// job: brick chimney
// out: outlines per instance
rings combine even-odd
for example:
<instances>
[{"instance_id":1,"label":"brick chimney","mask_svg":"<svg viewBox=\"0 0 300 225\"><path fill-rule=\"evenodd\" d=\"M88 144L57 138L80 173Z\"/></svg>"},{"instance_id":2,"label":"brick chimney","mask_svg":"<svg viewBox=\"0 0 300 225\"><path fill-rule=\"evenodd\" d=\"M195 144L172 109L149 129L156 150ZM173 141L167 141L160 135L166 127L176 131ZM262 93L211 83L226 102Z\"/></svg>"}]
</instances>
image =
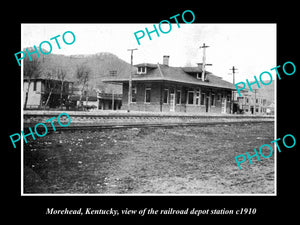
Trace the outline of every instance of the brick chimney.
<instances>
[{"instance_id":1,"label":"brick chimney","mask_svg":"<svg viewBox=\"0 0 300 225\"><path fill-rule=\"evenodd\" d=\"M171 56L168 56L164 55L163 58L163 65L169 66L169 57Z\"/></svg>"}]
</instances>

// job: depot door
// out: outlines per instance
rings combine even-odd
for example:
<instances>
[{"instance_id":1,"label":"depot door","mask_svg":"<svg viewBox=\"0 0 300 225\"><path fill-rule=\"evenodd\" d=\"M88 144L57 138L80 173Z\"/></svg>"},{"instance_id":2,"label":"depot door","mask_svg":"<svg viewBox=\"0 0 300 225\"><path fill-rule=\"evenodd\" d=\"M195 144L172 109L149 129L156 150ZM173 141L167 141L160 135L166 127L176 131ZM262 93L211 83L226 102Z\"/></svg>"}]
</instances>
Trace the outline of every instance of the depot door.
<instances>
[{"instance_id":1,"label":"depot door","mask_svg":"<svg viewBox=\"0 0 300 225\"><path fill-rule=\"evenodd\" d=\"M175 111L175 95L176 94L172 93L170 95L170 111L173 112Z\"/></svg>"},{"instance_id":2,"label":"depot door","mask_svg":"<svg viewBox=\"0 0 300 225\"><path fill-rule=\"evenodd\" d=\"M254 114L254 106L250 106L250 110L251 114Z\"/></svg>"},{"instance_id":3,"label":"depot door","mask_svg":"<svg viewBox=\"0 0 300 225\"><path fill-rule=\"evenodd\" d=\"M209 104L209 96L207 96L206 99L205 103L206 111L207 112L208 112Z\"/></svg>"},{"instance_id":4,"label":"depot door","mask_svg":"<svg viewBox=\"0 0 300 225\"><path fill-rule=\"evenodd\" d=\"M222 98L221 112L222 113L226 113L226 98Z\"/></svg>"}]
</instances>

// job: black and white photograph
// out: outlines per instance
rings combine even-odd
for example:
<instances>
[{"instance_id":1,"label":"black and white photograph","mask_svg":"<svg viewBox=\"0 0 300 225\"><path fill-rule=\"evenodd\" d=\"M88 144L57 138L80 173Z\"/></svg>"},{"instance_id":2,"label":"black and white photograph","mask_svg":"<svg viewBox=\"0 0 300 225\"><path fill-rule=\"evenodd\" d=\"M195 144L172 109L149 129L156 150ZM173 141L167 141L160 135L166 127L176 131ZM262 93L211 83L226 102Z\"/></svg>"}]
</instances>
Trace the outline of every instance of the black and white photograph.
<instances>
[{"instance_id":1,"label":"black and white photograph","mask_svg":"<svg viewBox=\"0 0 300 225\"><path fill-rule=\"evenodd\" d=\"M276 24L205 24L180 22L176 24L166 21L159 24L21 24L22 51L16 55L16 65L20 62L22 69L22 108L23 122L22 163L22 195L276 195L276 162L275 137L276 97L276 70L270 70L276 66ZM13 144L17 143L20 135L11 137ZM286 65L286 71L290 73L293 65Z\"/></svg>"},{"instance_id":2,"label":"black and white photograph","mask_svg":"<svg viewBox=\"0 0 300 225\"><path fill-rule=\"evenodd\" d=\"M6 114L3 120L7 130L2 183L4 199L2 213L10 222L41 223L61 223L65 218L67 223L113 223L143 224L151 220L155 223L179 221L189 224L213 223L217 220L223 222L257 222L267 219L268 223L284 218L291 220L297 215L298 208L294 203L297 192L297 124L298 119L297 96L296 17L295 4L287 2L267 4L219 2L195 2L192 7L177 3L131 2L80 2L40 3L28 2L5 8L8 12L4 19L3 63L5 70L3 74L2 109Z\"/></svg>"}]
</instances>

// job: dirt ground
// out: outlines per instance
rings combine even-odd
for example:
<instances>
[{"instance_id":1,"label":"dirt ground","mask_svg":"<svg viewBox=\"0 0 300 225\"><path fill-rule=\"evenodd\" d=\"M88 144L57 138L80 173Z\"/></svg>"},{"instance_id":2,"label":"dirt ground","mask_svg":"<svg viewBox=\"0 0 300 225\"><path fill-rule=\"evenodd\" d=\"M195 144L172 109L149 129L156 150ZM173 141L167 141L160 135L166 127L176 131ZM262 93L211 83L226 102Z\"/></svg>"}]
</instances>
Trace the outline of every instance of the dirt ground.
<instances>
[{"instance_id":1,"label":"dirt ground","mask_svg":"<svg viewBox=\"0 0 300 225\"><path fill-rule=\"evenodd\" d=\"M261 158L261 162L254 158L252 166L248 161L240 165L243 169L239 170L235 161L235 156L248 152L254 153L253 149L269 143L274 139L274 123L266 122L262 123L224 124L206 126L162 128L139 128L68 131L58 131L36 139L24 145L24 193L63 193L82 194L86 193L109 194L256 194L265 193L269 194L274 193L274 154L269 158Z\"/></svg>"}]
</instances>

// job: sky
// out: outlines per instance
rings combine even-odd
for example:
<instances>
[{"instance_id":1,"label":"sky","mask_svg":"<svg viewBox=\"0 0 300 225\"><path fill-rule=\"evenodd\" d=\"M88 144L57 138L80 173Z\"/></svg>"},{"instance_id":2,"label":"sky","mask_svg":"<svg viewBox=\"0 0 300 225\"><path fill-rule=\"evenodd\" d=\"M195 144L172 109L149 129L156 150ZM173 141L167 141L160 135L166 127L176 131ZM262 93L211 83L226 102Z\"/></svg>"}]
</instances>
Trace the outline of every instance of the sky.
<instances>
[{"instance_id":1,"label":"sky","mask_svg":"<svg viewBox=\"0 0 300 225\"><path fill-rule=\"evenodd\" d=\"M235 82L245 81L246 79L253 80L254 75L258 77L264 71L269 71L275 78L275 71L270 71L270 69L276 66L276 24L272 23L266 24L244 24L240 23L234 24L190 24L180 23L180 29L175 22L171 24L171 32L163 34L158 27L158 23L154 22L153 24L112 24L43 24L21 24L21 48L33 47L35 45L38 47L41 42L48 41L52 44L52 53L66 55L93 54L101 52L111 52L130 64L130 51L127 49L136 48L139 50L134 51L133 64L144 63L162 63L163 55L170 55L169 66L197 66L197 63L202 62L203 50L199 48L204 43L210 47L206 49L206 62L213 65L205 68L216 75L221 77L225 80L232 82L232 74L230 69L233 67L237 68ZM67 31L72 31L76 38L75 42L70 45L66 45L62 39L62 35ZM139 40L140 46L135 38L134 33L141 30L145 31L145 36ZM159 38L155 32L151 33L152 41L148 38L145 28L152 32L153 28L154 23L160 35ZM54 40L49 39L58 35L61 35L58 39L61 49L58 48ZM162 30L166 32L169 28L169 24L163 23ZM66 39L72 41L70 34L66 34ZM43 44L43 47L48 51L47 44Z\"/></svg>"}]
</instances>

